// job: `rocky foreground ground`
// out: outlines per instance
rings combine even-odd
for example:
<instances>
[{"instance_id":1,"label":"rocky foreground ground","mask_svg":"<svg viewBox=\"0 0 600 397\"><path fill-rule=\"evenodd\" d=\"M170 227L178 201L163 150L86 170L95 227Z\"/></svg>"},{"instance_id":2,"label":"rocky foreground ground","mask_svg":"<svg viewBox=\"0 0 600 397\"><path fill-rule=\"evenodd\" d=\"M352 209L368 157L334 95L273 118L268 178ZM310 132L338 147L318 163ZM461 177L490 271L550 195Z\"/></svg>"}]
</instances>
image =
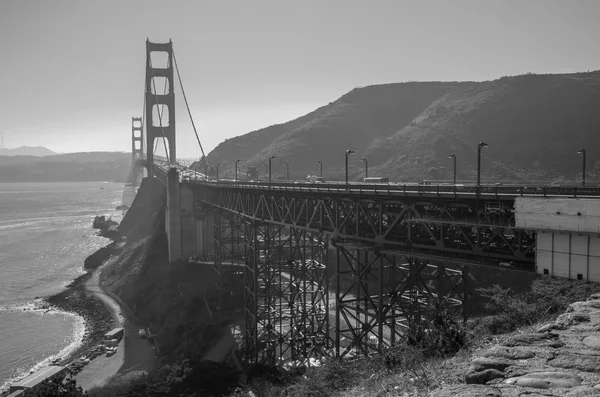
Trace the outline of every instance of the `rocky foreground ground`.
<instances>
[{"instance_id":1,"label":"rocky foreground ground","mask_svg":"<svg viewBox=\"0 0 600 397\"><path fill-rule=\"evenodd\" d=\"M465 378L466 384L445 386L432 392L431 397L515 397L562 396L575 397L600 396L600 294L594 294L585 301L572 303L566 312L557 318L555 322L543 325L529 333L519 333L506 337L495 344L481 349L474 354Z\"/></svg>"}]
</instances>

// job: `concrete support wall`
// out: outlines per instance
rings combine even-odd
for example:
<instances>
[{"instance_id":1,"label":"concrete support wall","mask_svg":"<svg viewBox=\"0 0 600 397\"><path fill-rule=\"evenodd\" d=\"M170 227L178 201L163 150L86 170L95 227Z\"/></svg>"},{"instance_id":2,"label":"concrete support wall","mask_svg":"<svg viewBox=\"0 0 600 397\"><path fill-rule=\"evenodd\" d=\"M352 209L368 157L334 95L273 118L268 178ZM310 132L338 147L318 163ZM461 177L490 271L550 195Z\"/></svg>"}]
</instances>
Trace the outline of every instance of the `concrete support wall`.
<instances>
[{"instance_id":1,"label":"concrete support wall","mask_svg":"<svg viewBox=\"0 0 600 397\"><path fill-rule=\"evenodd\" d=\"M210 261L214 253L214 217L212 209L197 205L194 196L194 188L188 184L180 184L176 169L172 168L169 173L167 191L166 231L168 236L169 248L169 259L171 263L181 259L186 259L196 256Z\"/></svg>"},{"instance_id":2,"label":"concrete support wall","mask_svg":"<svg viewBox=\"0 0 600 397\"><path fill-rule=\"evenodd\" d=\"M167 190L167 207L165 213L166 220L165 225L168 238L169 254L169 261L172 263L182 258L182 242L181 215L180 185L178 172L176 168L171 168L168 173Z\"/></svg>"},{"instance_id":3,"label":"concrete support wall","mask_svg":"<svg viewBox=\"0 0 600 397\"><path fill-rule=\"evenodd\" d=\"M536 245L537 249L536 256L537 272L541 274L547 274L559 277L574 279L580 278L587 281L600 282L600 235L585 234L551 231L543 231L537 233L536 240Z\"/></svg>"},{"instance_id":4,"label":"concrete support wall","mask_svg":"<svg viewBox=\"0 0 600 397\"><path fill-rule=\"evenodd\" d=\"M594 199L562 198L526 197L517 197L515 200L515 218L517 227L534 229L577 232L580 233L600 233L600 200Z\"/></svg>"}]
</instances>

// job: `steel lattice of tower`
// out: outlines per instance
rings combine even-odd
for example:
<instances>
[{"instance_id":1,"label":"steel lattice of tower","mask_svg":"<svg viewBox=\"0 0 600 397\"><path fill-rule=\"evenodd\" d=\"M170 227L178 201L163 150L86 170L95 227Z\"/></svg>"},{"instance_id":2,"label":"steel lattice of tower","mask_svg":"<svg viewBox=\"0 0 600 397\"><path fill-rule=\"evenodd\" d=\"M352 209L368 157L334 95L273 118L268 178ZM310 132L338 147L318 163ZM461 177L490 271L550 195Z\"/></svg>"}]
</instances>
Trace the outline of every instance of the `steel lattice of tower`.
<instances>
[{"instance_id":1,"label":"steel lattice of tower","mask_svg":"<svg viewBox=\"0 0 600 397\"><path fill-rule=\"evenodd\" d=\"M148 170L148 176L153 177L153 171L152 166L154 158L154 143L156 138L166 138L168 141L168 155L171 163L176 163L175 119L175 106L173 76L173 52L172 41L165 43L153 43L147 40L146 45L146 76L145 80L146 126L146 143ZM164 52L167 56L167 65L163 68L158 68L153 66L151 56L152 52ZM166 79L165 85L166 93L160 93L157 91L159 84L155 81L161 78ZM168 117L163 117L165 108L167 109Z\"/></svg>"}]
</instances>

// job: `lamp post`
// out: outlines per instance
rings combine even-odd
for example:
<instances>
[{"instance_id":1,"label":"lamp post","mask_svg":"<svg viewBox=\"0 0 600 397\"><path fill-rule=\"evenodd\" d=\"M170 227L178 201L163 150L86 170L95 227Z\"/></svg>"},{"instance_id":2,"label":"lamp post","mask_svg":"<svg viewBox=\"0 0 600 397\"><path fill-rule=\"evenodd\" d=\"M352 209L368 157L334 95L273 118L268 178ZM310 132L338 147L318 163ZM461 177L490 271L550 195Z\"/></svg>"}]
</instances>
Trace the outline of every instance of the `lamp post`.
<instances>
[{"instance_id":1,"label":"lamp post","mask_svg":"<svg viewBox=\"0 0 600 397\"><path fill-rule=\"evenodd\" d=\"M318 160L317 163L319 164L320 172L320 177L324 176L323 175L322 170L322 161Z\"/></svg>"},{"instance_id":2,"label":"lamp post","mask_svg":"<svg viewBox=\"0 0 600 397\"><path fill-rule=\"evenodd\" d=\"M241 160L237 159L239 160L236 160L235 165L235 180L237 183L238 179L238 164Z\"/></svg>"},{"instance_id":3,"label":"lamp post","mask_svg":"<svg viewBox=\"0 0 600 397\"><path fill-rule=\"evenodd\" d=\"M582 174L582 186L585 186L586 172L586 151L585 149L581 149L576 153L582 154L583 156L583 165Z\"/></svg>"},{"instance_id":4,"label":"lamp post","mask_svg":"<svg viewBox=\"0 0 600 397\"><path fill-rule=\"evenodd\" d=\"M208 173L208 164L205 164L204 171L205 169L204 175L205 173L205 176L208 180L209 176Z\"/></svg>"},{"instance_id":5,"label":"lamp post","mask_svg":"<svg viewBox=\"0 0 600 397\"><path fill-rule=\"evenodd\" d=\"M218 163L217 162L216 169L216 179L218 182L219 178L219 166L222 164Z\"/></svg>"},{"instance_id":6,"label":"lamp post","mask_svg":"<svg viewBox=\"0 0 600 397\"><path fill-rule=\"evenodd\" d=\"M282 163L285 165L286 169L286 181L289 181L289 166L287 162Z\"/></svg>"},{"instance_id":7,"label":"lamp post","mask_svg":"<svg viewBox=\"0 0 600 397\"><path fill-rule=\"evenodd\" d=\"M353 152L355 151L347 149L345 153L345 182L347 186L348 184L348 157L349 155L355 153Z\"/></svg>"},{"instance_id":8,"label":"lamp post","mask_svg":"<svg viewBox=\"0 0 600 397\"><path fill-rule=\"evenodd\" d=\"M273 161L271 160L276 158L276 156L270 156L269 159L268 171L269 175L269 184L271 184L272 178L272 165L271 162Z\"/></svg>"},{"instance_id":9,"label":"lamp post","mask_svg":"<svg viewBox=\"0 0 600 397\"><path fill-rule=\"evenodd\" d=\"M368 178L368 159L365 157L364 156L361 160L365 162L365 178Z\"/></svg>"},{"instance_id":10,"label":"lamp post","mask_svg":"<svg viewBox=\"0 0 600 397\"><path fill-rule=\"evenodd\" d=\"M488 144L484 142L479 142L478 147L478 153L477 172L477 186L480 186L481 166L481 149L484 147L488 147Z\"/></svg>"},{"instance_id":11,"label":"lamp post","mask_svg":"<svg viewBox=\"0 0 600 397\"><path fill-rule=\"evenodd\" d=\"M450 154L448 157L453 159L453 184L456 185L456 155L454 154Z\"/></svg>"}]
</instances>

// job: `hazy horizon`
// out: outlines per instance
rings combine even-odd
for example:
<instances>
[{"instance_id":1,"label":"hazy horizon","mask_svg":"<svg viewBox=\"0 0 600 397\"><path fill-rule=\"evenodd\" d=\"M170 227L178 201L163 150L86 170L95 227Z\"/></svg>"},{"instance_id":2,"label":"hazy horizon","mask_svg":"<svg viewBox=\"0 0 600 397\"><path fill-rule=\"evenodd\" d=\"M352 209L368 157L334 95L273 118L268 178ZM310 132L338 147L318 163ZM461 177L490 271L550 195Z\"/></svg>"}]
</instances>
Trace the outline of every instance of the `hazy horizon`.
<instances>
[{"instance_id":1,"label":"hazy horizon","mask_svg":"<svg viewBox=\"0 0 600 397\"><path fill-rule=\"evenodd\" d=\"M481 81L528 73L569 73L600 69L600 54L593 50L600 29L595 20L600 10L600 2L585 0L572 3L561 1L381 1L370 3L341 1L284 3L266 0L240 4L203 2L109 1L97 3L68 0L48 2L34 1L7 1L0 3L0 37L6 60L0 67L0 81L6 93L0 103L6 147L42 146L59 153L95 151L130 151L131 118L142 115L146 37L155 42L165 42L172 38L185 89L206 153L226 139L298 117L332 101L358 86L409 81ZM176 83L177 141L179 157L196 157L200 154L179 89Z\"/></svg>"}]
</instances>

